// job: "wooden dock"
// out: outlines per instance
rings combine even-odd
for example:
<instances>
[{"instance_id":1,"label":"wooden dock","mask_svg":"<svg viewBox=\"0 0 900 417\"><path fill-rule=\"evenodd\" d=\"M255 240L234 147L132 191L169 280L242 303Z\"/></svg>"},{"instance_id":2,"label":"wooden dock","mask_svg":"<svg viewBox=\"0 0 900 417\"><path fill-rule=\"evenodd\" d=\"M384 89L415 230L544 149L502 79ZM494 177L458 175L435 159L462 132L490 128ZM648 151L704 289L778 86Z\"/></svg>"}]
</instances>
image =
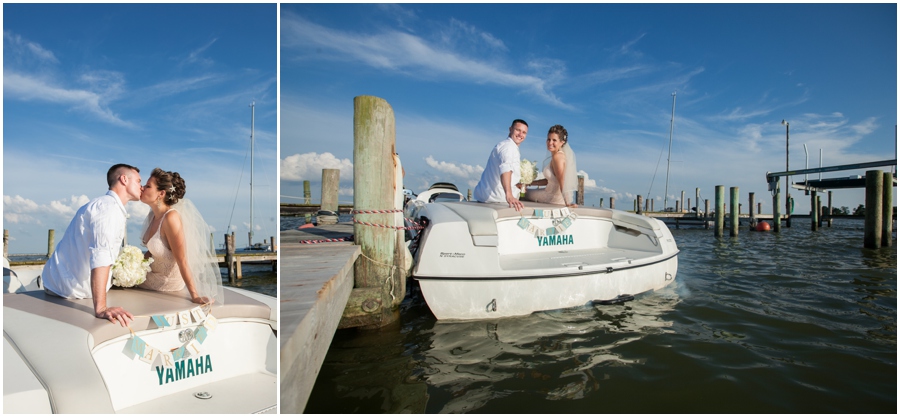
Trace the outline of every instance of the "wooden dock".
<instances>
[{"instance_id":1,"label":"wooden dock","mask_svg":"<svg viewBox=\"0 0 900 417\"><path fill-rule=\"evenodd\" d=\"M281 363L280 367L281 395L280 404L282 413L302 413L341 318L354 285L354 263L361 253L360 247L349 242L337 242L314 244L301 244L300 241L334 239L345 237L353 233L352 223L335 224L299 230L280 231L281 268L279 277L280 285L280 327L279 334Z\"/></svg>"}]
</instances>

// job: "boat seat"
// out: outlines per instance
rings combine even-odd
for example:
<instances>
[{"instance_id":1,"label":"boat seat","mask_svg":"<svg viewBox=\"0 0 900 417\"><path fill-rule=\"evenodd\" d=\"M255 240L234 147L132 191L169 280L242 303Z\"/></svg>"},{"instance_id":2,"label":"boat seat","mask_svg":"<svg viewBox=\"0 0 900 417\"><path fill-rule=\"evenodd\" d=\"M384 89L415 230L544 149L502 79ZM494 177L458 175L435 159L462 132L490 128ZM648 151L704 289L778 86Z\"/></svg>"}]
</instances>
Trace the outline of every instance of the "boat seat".
<instances>
[{"instance_id":1,"label":"boat seat","mask_svg":"<svg viewBox=\"0 0 900 417\"><path fill-rule=\"evenodd\" d=\"M496 223L498 216L497 208L504 206L506 204L494 203L462 202L447 202L442 204L466 221L475 246L497 246L499 241Z\"/></svg>"},{"instance_id":2,"label":"boat seat","mask_svg":"<svg viewBox=\"0 0 900 417\"><path fill-rule=\"evenodd\" d=\"M45 324L56 323L61 326L74 326L90 333L93 338L93 348L101 343L129 333L129 329L93 316L93 299L66 299L49 295L42 290L12 294L4 294L3 303L4 309L13 309L45 318ZM136 316L130 327L136 331L157 328L149 316L159 314L166 314L191 309L198 306L186 298L186 294L158 292L136 288L121 289L113 288L107 294L107 306L120 306ZM220 320L239 317L272 320L274 315L268 306L247 296L234 292L226 292L225 305L216 305L212 307L212 314Z\"/></svg>"}]
</instances>

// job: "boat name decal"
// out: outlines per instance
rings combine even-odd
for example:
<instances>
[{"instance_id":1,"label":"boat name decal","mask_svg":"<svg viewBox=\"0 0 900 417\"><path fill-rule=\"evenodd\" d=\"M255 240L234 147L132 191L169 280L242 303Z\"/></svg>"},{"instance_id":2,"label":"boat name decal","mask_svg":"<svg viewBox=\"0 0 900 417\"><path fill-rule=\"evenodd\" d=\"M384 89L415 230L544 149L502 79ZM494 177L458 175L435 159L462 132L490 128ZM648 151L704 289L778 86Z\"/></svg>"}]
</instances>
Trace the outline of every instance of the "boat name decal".
<instances>
[{"instance_id":1,"label":"boat name decal","mask_svg":"<svg viewBox=\"0 0 900 417\"><path fill-rule=\"evenodd\" d=\"M174 314L168 314L151 316L153 322L161 329L179 326L184 328L179 334L181 346L170 349L161 349L150 345L139 336L133 333L124 353L133 359L137 358L151 366L156 366L159 373L161 369L178 371L179 366L184 366L183 361L188 358L196 359L201 357L203 343L216 328L218 323L217 319L211 314L206 314L200 306L193 309L184 311ZM207 367L211 368L211 363L207 360ZM188 326L198 325L196 328Z\"/></svg>"},{"instance_id":2,"label":"boat name decal","mask_svg":"<svg viewBox=\"0 0 900 417\"><path fill-rule=\"evenodd\" d=\"M548 210L534 209L534 216L538 219L551 218L553 226L548 228L544 228L536 226L527 218L523 215L519 220L517 224L520 228L532 235L539 238L560 235L568 229L577 219L577 214L573 212L569 212L567 208L563 208L558 210Z\"/></svg>"},{"instance_id":3,"label":"boat name decal","mask_svg":"<svg viewBox=\"0 0 900 417\"><path fill-rule=\"evenodd\" d=\"M198 357L185 359L175 362L174 367L167 368L162 366L157 366L156 370L160 387L164 384L181 380L198 375L213 371L210 354L206 354Z\"/></svg>"},{"instance_id":4,"label":"boat name decal","mask_svg":"<svg viewBox=\"0 0 900 417\"><path fill-rule=\"evenodd\" d=\"M574 239L572 235L553 235L549 236L536 236L537 242L539 246L548 246L565 245L569 245L574 244Z\"/></svg>"},{"instance_id":5,"label":"boat name decal","mask_svg":"<svg viewBox=\"0 0 900 417\"><path fill-rule=\"evenodd\" d=\"M463 258L467 255L465 253L453 252L440 252L440 257L443 258Z\"/></svg>"}]
</instances>

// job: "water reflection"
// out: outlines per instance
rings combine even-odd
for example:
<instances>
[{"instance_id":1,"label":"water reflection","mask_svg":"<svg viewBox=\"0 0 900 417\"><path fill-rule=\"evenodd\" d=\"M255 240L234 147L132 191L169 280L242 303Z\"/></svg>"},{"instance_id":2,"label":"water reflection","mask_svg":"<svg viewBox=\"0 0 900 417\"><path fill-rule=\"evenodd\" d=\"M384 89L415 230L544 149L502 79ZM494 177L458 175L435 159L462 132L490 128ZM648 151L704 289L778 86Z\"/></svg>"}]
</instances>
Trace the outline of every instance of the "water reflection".
<instances>
[{"instance_id":1,"label":"water reflection","mask_svg":"<svg viewBox=\"0 0 900 417\"><path fill-rule=\"evenodd\" d=\"M473 322L436 322L432 328L430 345L423 353L425 357L425 379L429 385L448 391L451 397L438 412L447 413L470 412L480 409L493 399L504 397L516 392L536 394L547 400L570 400L583 398L600 387L598 380L608 378L602 371L606 366L629 366L641 363L644 358L627 356L618 352L618 347L634 342L652 334L671 333L672 322L661 318L665 313L672 311L679 301L676 289L671 286L663 290L642 296L625 305L593 306L537 313L525 317Z\"/></svg>"}]
</instances>

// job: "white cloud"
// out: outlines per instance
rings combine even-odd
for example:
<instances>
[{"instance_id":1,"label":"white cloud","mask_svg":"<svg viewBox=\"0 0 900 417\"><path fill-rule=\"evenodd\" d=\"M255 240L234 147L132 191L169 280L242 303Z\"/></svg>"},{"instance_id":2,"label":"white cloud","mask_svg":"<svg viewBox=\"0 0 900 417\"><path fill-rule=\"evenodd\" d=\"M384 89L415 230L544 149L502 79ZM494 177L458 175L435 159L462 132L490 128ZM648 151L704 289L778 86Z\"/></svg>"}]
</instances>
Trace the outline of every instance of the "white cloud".
<instances>
[{"instance_id":1,"label":"white cloud","mask_svg":"<svg viewBox=\"0 0 900 417\"><path fill-rule=\"evenodd\" d=\"M433 168L441 172L457 176L465 179L469 179L474 176L480 177L484 169L484 168L479 165L458 164L440 161L435 160L430 154L429 156L425 158L426 163Z\"/></svg>"},{"instance_id":2,"label":"white cloud","mask_svg":"<svg viewBox=\"0 0 900 417\"><path fill-rule=\"evenodd\" d=\"M404 73L435 77L444 80L449 78L480 84L487 83L522 89L557 107L571 108L549 90L550 82L537 76L514 73L498 64L452 50L453 46L440 47L421 37L390 29L378 34L361 34L324 27L287 11L282 14L282 47L289 49L304 47L323 49L336 54L333 58L360 61L372 67ZM503 47L495 37L476 34L480 38L495 49ZM458 24L458 28L469 30Z\"/></svg>"},{"instance_id":3,"label":"white cloud","mask_svg":"<svg viewBox=\"0 0 900 417\"><path fill-rule=\"evenodd\" d=\"M52 52L42 47L41 45L23 38L19 35L4 31L4 37L7 41L9 45L8 47L20 52L25 52L43 62L60 63Z\"/></svg>"},{"instance_id":4,"label":"white cloud","mask_svg":"<svg viewBox=\"0 0 900 417\"><path fill-rule=\"evenodd\" d=\"M108 101L106 97L94 92L80 89L69 89L52 85L46 81L10 71L5 71L3 79L4 85L4 96L25 101L42 101L66 105L74 108L83 110L111 124L135 129L135 124L123 120L102 103Z\"/></svg>"},{"instance_id":5,"label":"white cloud","mask_svg":"<svg viewBox=\"0 0 900 417\"><path fill-rule=\"evenodd\" d=\"M78 208L87 203L89 199L86 195L76 196L72 196L68 199L58 200L52 201L45 205L41 205L30 199L17 195L13 197L4 194L3 199L3 217L5 222L16 224L41 224L45 223L41 219L49 215L53 221L58 221L63 220L67 221L73 217Z\"/></svg>"},{"instance_id":6,"label":"white cloud","mask_svg":"<svg viewBox=\"0 0 900 417\"><path fill-rule=\"evenodd\" d=\"M353 176L353 163L348 159L339 159L329 152L320 154L313 152L308 153L297 154L286 157L281 160L281 180L298 181L309 180L313 182L320 181L322 176L322 169L340 169L340 178L344 180L352 180Z\"/></svg>"}]
</instances>

